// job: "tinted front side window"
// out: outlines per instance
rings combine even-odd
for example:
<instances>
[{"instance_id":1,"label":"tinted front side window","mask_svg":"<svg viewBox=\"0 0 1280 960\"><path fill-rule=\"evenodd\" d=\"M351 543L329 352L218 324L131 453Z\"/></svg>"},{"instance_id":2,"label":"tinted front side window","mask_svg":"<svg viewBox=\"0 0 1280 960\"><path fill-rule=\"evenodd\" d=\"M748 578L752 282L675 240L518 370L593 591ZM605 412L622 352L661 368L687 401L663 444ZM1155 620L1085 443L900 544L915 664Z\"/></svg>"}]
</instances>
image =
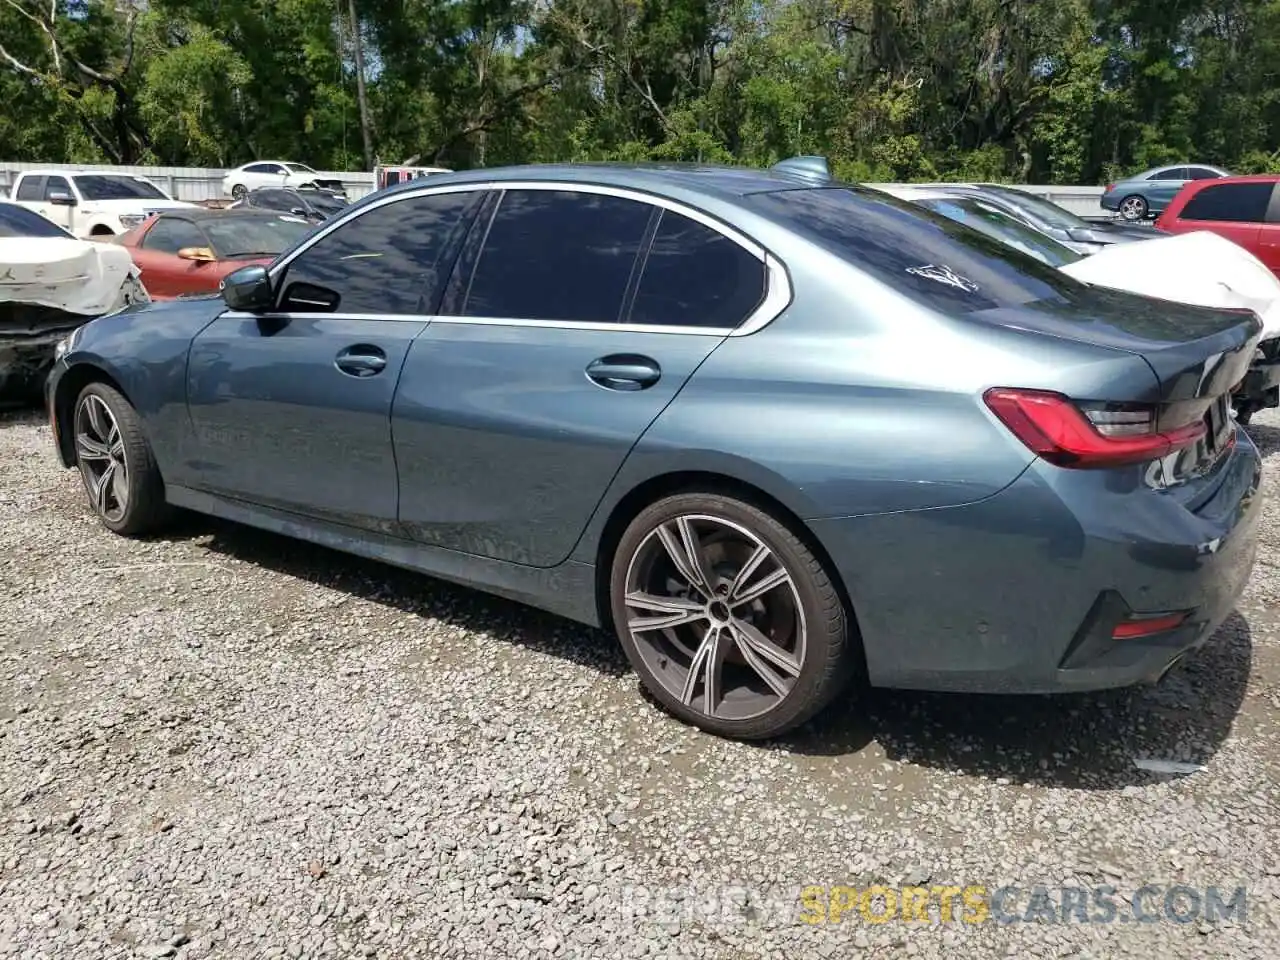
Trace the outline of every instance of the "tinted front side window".
<instances>
[{"instance_id":1,"label":"tinted front side window","mask_svg":"<svg viewBox=\"0 0 1280 960\"><path fill-rule=\"evenodd\" d=\"M289 264L283 277L281 309L316 310L316 306L289 306L291 291L300 284L321 289L331 310L363 314L423 314L433 312L452 265L453 256L473 209L484 194L480 191L412 197L379 206L345 223L315 243ZM318 299L311 293L301 299L313 302Z\"/></svg>"},{"instance_id":2,"label":"tinted front side window","mask_svg":"<svg viewBox=\"0 0 1280 960\"><path fill-rule=\"evenodd\" d=\"M1151 175L1148 179L1156 181L1161 180L1170 181L1168 180L1179 181L1187 179L1185 168L1173 168L1167 170L1161 171Z\"/></svg>"},{"instance_id":3,"label":"tinted front side window","mask_svg":"<svg viewBox=\"0 0 1280 960\"><path fill-rule=\"evenodd\" d=\"M464 316L590 322L618 322L632 274L654 207L631 199L567 190L506 190L494 216L472 278L463 311Z\"/></svg>"},{"instance_id":4,"label":"tinted front side window","mask_svg":"<svg viewBox=\"0 0 1280 960\"><path fill-rule=\"evenodd\" d=\"M1189 199L1178 218L1183 220L1222 221L1252 223L1263 223L1274 185L1268 182L1254 183L1234 183L1209 185Z\"/></svg>"},{"instance_id":5,"label":"tinted front side window","mask_svg":"<svg viewBox=\"0 0 1280 960\"><path fill-rule=\"evenodd\" d=\"M153 225L144 237L142 245L145 249L176 255L179 250L186 247L205 247L208 241L198 227L190 221L172 218L162 218Z\"/></svg>"},{"instance_id":6,"label":"tinted front side window","mask_svg":"<svg viewBox=\"0 0 1280 960\"><path fill-rule=\"evenodd\" d=\"M760 304L765 292L766 270L761 260L719 232L671 210L664 210L643 268L643 272L628 322L632 323L721 328L735 328Z\"/></svg>"},{"instance_id":7,"label":"tinted front side window","mask_svg":"<svg viewBox=\"0 0 1280 960\"><path fill-rule=\"evenodd\" d=\"M46 201L51 200L54 194L59 193L71 195L71 190L67 180L61 177L47 177L44 189L44 198Z\"/></svg>"},{"instance_id":8,"label":"tinted front side window","mask_svg":"<svg viewBox=\"0 0 1280 960\"><path fill-rule=\"evenodd\" d=\"M1069 301L1084 286L1058 270L959 223L912 204L867 188L844 187L778 191L748 198L765 214L816 242L895 289L929 306L952 314L1018 306L1039 301Z\"/></svg>"}]
</instances>

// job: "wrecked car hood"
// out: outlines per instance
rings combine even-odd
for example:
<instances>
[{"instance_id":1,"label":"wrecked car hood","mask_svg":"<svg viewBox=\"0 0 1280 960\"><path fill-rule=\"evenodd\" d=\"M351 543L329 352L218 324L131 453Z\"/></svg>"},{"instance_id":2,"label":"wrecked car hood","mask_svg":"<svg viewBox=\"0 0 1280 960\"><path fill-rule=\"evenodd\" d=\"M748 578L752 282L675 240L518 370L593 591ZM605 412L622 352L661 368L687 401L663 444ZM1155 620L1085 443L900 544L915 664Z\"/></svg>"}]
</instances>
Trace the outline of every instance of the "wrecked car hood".
<instances>
[{"instance_id":1,"label":"wrecked car hood","mask_svg":"<svg viewBox=\"0 0 1280 960\"><path fill-rule=\"evenodd\" d=\"M20 303L94 317L106 312L116 304L126 278L139 276L139 272L126 249L115 244L56 237L21 237L17 238L0 238L0 303Z\"/></svg>"},{"instance_id":2,"label":"wrecked car hood","mask_svg":"<svg viewBox=\"0 0 1280 960\"><path fill-rule=\"evenodd\" d=\"M1260 260L1232 241L1206 230L1171 236L1159 236L1141 243L1115 244L1079 261L1059 268L1064 272L1086 283L1115 288L1155 298L1203 306L1252 309L1261 319L1264 325L1262 340L1280 335L1280 281Z\"/></svg>"}]
</instances>

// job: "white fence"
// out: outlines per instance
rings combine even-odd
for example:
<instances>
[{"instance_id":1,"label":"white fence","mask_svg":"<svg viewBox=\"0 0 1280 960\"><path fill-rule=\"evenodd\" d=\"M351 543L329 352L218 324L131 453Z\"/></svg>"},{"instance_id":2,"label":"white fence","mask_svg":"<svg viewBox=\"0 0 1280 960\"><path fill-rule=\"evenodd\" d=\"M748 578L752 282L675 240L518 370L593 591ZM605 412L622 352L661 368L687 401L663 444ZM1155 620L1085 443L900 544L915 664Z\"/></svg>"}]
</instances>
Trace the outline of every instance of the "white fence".
<instances>
[{"instance_id":1,"label":"white fence","mask_svg":"<svg viewBox=\"0 0 1280 960\"><path fill-rule=\"evenodd\" d=\"M18 173L29 170L83 171L91 169L146 176L175 198L195 202L223 198L222 183L226 169L200 168L131 166L95 166L64 164L35 164L0 161L0 186L6 193ZM1020 189L1042 196L1081 216L1101 216L1105 213L1098 202L1104 190L1100 187L1073 186L1022 185ZM374 190L374 174L367 172L317 171L322 178L342 180L351 199L362 197Z\"/></svg>"}]
</instances>

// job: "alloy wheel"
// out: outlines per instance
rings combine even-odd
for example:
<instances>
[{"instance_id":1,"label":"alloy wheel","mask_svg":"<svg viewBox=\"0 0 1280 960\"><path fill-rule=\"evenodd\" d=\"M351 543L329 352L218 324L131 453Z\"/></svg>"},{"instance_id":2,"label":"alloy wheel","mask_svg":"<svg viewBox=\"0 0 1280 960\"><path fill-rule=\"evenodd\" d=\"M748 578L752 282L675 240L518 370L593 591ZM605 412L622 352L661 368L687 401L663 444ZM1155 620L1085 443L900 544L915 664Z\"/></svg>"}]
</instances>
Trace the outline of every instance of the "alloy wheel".
<instances>
[{"instance_id":1,"label":"alloy wheel","mask_svg":"<svg viewBox=\"0 0 1280 960\"><path fill-rule=\"evenodd\" d=\"M1127 220L1138 220L1145 216L1146 212L1146 203L1141 197L1130 197L1122 201L1120 208L1121 215Z\"/></svg>"},{"instance_id":2,"label":"alloy wheel","mask_svg":"<svg viewBox=\"0 0 1280 960\"><path fill-rule=\"evenodd\" d=\"M806 626L802 602L791 572L759 537L737 523L712 515L689 514L661 523L641 541L630 561L625 577L626 630L649 671L679 702L711 719L747 720L773 711L789 696L805 664Z\"/></svg>"},{"instance_id":3,"label":"alloy wheel","mask_svg":"<svg viewBox=\"0 0 1280 960\"><path fill-rule=\"evenodd\" d=\"M82 399L75 418L75 442L78 460L84 482L95 510L105 519L114 523L122 519L128 507L129 479L124 441L117 420L104 400L93 394L86 394Z\"/></svg>"}]
</instances>

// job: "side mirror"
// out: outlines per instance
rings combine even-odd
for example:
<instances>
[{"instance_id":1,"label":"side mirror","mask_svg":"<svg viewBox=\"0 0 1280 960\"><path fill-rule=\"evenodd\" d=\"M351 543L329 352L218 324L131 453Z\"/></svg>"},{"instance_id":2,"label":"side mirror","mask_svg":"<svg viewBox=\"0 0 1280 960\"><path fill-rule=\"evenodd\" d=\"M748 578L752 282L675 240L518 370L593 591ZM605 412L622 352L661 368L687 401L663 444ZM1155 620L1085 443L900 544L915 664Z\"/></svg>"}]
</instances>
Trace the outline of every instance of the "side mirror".
<instances>
[{"instance_id":1,"label":"side mirror","mask_svg":"<svg viewBox=\"0 0 1280 960\"><path fill-rule=\"evenodd\" d=\"M178 251L177 256L182 259L202 263L215 261L216 257L213 251L207 247L184 247Z\"/></svg>"},{"instance_id":2,"label":"side mirror","mask_svg":"<svg viewBox=\"0 0 1280 960\"><path fill-rule=\"evenodd\" d=\"M305 216L307 212L304 208L300 207L295 207L290 210L291 215L301 216Z\"/></svg>"},{"instance_id":3,"label":"side mirror","mask_svg":"<svg viewBox=\"0 0 1280 960\"><path fill-rule=\"evenodd\" d=\"M54 205L65 206L73 206L77 205L77 201L74 196L64 191L55 191L48 195L48 202Z\"/></svg>"},{"instance_id":4,"label":"side mirror","mask_svg":"<svg viewBox=\"0 0 1280 960\"><path fill-rule=\"evenodd\" d=\"M264 311L272 307L273 295L271 283L266 267L260 264L251 264L235 270L222 279L219 286L223 298L228 307L234 310L250 312Z\"/></svg>"}]
</instances>

